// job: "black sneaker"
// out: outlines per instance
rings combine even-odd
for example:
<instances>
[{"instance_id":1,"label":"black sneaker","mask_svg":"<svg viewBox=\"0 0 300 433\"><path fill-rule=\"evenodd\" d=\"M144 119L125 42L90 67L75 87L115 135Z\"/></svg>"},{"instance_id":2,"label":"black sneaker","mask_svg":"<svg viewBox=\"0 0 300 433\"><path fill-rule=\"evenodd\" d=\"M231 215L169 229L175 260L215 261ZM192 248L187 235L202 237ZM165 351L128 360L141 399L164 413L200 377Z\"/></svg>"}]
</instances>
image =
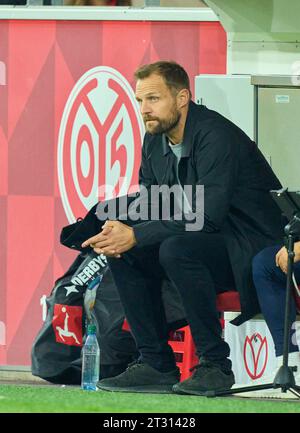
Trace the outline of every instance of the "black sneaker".
<instances>
[{"instance_id":1,"label":"black sneaker","mask_svg":"<svg viewBox=\"0 0 300 433\"><path fill-rule=\"evenodd\" d=\"M235 382L233 373L231 370L228 374L223 372L219 366L209 361L202 361L201 364L197 365L193 368L194 372L192 376L184 381L176 384L173 387L173 392L180 394L190 394L203 396L211 394L212 391L223 391L228 390L232 387Z\"/></svg>"},{"instance_id":2,"label":"black sneaker","mask_svg":"<svg viewBox=\"0 0 300 433\"><path fill-rule=\"evenodd\" d=\"M180 380L180 370L177 368L169 372L161 372L144 363L134 362L129 365L126 371L115 377L103 379L97 383L97 388L108 391L130 392L153 393L171 393L173 385Z\"/></svg>"}]
</instances>

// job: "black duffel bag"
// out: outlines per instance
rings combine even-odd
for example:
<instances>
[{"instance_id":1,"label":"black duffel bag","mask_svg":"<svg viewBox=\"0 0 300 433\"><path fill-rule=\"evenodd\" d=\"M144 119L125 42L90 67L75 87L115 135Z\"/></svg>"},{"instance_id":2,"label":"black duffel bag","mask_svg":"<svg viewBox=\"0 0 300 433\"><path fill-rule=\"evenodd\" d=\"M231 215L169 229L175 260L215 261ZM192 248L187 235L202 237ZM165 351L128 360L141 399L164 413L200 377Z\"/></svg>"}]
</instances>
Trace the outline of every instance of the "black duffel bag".
<instances>
[{"instance_id":1,"label":"black duffel bag","mask_svg":"<svg viewBox=\"0 0 300 433\"><path fill-rule=\"evenodd\" d=\"M91 248L81 248L82 242L100 232L104 221L99 221L95 214L97 204L88 213L85 218L63 228L60 237L61 244L69 248L81 251L65 274L56 281L50 295L46 300L47 308L47 315L44 323L33 343L31 353L31 368L32 374L54 383L65 384L81 384L81 353L82 345L85 339L86 323L86 314L84 308L84 298L88 283L98 275L104 276L97 291L93 314L97 327L97 336L100 349L100 378L110 377L121 373L138 355L135 342L130 332L123 330L125 316L118 292L107 264L105 256L95 254ZM163 300L170 331L185 325L184 313L179 294L169 281L165 280L162 288Z\"/></svg>"}]
</instances>

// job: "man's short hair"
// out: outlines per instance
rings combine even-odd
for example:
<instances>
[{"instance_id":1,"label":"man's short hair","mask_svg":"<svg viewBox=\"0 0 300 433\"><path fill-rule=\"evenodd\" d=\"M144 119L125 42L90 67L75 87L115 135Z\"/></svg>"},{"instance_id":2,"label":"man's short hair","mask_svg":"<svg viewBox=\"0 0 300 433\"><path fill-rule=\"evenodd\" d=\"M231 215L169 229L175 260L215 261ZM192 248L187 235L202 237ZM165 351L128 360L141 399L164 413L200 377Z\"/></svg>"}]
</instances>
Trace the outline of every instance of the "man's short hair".
<instances>
[{"instance_id":1,"label":"man's short hair","mask_svg":"<svg viewBox=\"0 0 300 433\"><path fill-rule=\"evenodd\" d=\"M157 74L163 78L167 86L171 91L176 93L183 89L188 89L191 95L190 87L190 83L189 78L187 73L182 66L173 61L159 61L154 63L141 66L136 71L134 75L136 80L141 80L147 78L153 74Z\"/></svg>"}]
</instances>

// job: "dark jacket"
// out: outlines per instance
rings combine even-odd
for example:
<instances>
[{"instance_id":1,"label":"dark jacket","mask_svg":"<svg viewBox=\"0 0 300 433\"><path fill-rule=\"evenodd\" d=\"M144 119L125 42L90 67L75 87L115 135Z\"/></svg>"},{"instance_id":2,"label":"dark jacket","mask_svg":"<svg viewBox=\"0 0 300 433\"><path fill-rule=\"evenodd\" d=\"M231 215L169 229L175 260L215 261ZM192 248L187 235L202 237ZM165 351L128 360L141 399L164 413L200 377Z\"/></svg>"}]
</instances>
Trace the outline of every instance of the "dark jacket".
<instances>
[{"instance_id":1,"label":"dark jacket","mask_svg":"<svg viewBox=\"0 0 300 433\"><path fill-rule=\"evenodd\" d=\"M242 313L234 323L240 324L260 311L251 275L251 262L254 255L266 246L282 242L283 232L283 223L280 211L273 201L269 193L270 189L281 189L280 183L255 143L238 127L218 113L191 102L189 108L183 139L183 151L178 170L181 185L204 185L204 225L202 230L206 232L221 232L224 236L236 283L236 287L240 294ZM169 146L164 135L151 135L146 132L142 152L142 159L139 176L139 182L148 188L152 185L166 184L170 186L177 183L173 169L176 158ZM186 221L171 220L151 220L139 222L133 225L138 247L159 243L170 236L185 233ZM193 198L192 206L195 211L195 203Z\"/></svg>"}]
</instances>

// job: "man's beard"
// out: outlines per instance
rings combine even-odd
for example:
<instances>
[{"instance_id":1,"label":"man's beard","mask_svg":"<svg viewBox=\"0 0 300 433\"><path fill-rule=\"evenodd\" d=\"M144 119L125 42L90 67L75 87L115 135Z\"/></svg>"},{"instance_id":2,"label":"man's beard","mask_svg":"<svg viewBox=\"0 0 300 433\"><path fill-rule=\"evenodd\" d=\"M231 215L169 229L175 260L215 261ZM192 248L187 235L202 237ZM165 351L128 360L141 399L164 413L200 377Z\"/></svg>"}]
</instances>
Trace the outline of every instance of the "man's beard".
<instances>
[{"instance_id":1,"label":"man's beard","mask_svg":"<svg viewBox=\"0 0 300 433\"><path fill-rule=\"evenodd\" d=\"M181 113L175 109L174 109L168 119L161 119L153 117L148 117L144 118L146 129L150 134L155 135L164 133L166 134L172 130L175 129L179 122L181 117ZM147 121L150 121L148 120L153 120L157 122L157 125L152 128L148 129L147 125Z\"/></svg>"}]
</instances>

